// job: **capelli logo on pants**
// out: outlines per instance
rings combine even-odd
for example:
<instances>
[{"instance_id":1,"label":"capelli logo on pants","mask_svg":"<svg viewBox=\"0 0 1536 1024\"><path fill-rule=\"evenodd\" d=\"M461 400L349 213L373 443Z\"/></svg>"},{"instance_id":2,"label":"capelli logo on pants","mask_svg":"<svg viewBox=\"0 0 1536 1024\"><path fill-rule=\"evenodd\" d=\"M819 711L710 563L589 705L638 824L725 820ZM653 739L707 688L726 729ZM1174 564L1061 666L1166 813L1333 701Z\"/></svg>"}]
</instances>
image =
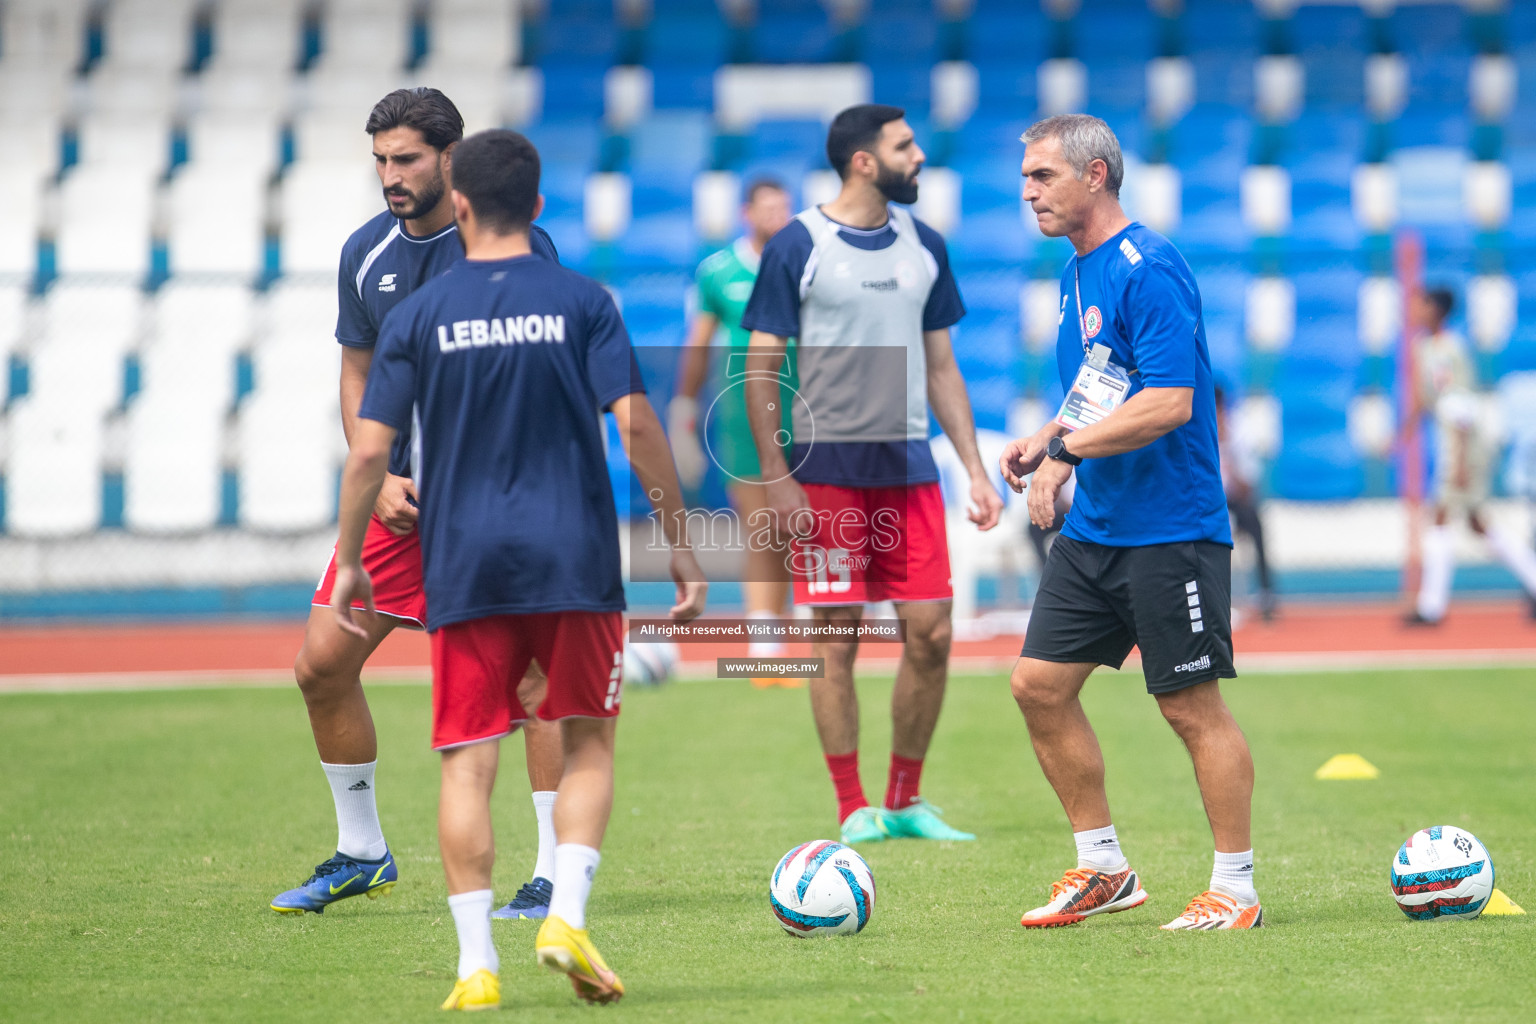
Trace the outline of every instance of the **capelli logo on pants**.
<instances>
[{"instance_id":1,"label":"capelli logo on pants","mask_svg":"<svg viewBox=\"0 0 1536 1024\"><path fill-rule=\"evenodd\" d=\"M1175 667L1173 672L1178 673L1197 671L1211 668L1211 662L1210 656L1206 655L1196 661L1192 661Z\"/></svg>"}]
</instances>

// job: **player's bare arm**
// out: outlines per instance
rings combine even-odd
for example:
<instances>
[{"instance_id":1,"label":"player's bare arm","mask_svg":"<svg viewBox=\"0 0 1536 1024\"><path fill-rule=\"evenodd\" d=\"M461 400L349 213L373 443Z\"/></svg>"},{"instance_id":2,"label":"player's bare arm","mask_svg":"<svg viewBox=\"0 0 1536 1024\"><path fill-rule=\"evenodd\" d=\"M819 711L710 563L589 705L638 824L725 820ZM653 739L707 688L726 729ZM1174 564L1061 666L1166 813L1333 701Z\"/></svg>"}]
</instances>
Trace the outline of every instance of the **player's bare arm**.
<instances>
[{"instance_id":1,"label":"player's bare arm","mask_svg":"<svg viewBox=\"0 0 1536 1024\"><path fill-rule=\"evenodd\" d=\"M1065 443L1067 451L1078 458L1097 458L1116 455L1142 448L1189 421L1193 405L1193 387L1159 387L1143 389L1099 422L1071 433ZM1049 528L1055 517L1055 502L1059 491L1071 474L1073 466L1063 461L1047 459L1039 463L1029 488L1028 508L1032 522L1043 529Z\"/></svg>"},{"instance_id":2,"label":"player's bare arm","mask_svg":"<svg viewBox=\"0 0 1536 1024\"><path fill-rule=\"evenodd\" d=\"M750 426L757 450L769 508L784 534L792 533L798 527L808 532L815 525L810 515L798 513L809 512L809 503L803 488L793 478L775 435L782 429L781 411L777 407L781 397L779 377L787 352L788 338L760 331L752 331L747 362L748 375L744 388Z\"/></svg>"},{"instance_id":3,"label":"player's bare arm","mask_svg":"<svg viewBox=\"0 0 1536 1024\"><path fill-rule=\"evenodd\" d=\"M698 436L698 396L702 390L709 368L712 341L721 323L715 314L700 311L692 320L680 360L676 392L668 406L668 433L679 477L687 486L696 487L707 470L707 461Z\"/></svg>"},{"instance_id":4,"label":"player's bare arm","mask_svg":"<svg viewBox=\"0 0 1536 1024\"><path fill-rule=\"evenodd\" d=\"M923 333L929 402L942 428L953 444L969 476L970 482L967 516L982 532L997 526L1002 510L1002 501L988 476L977 446L973 414L967 391L954 357L950 330L946 328Z\"/></svg>"},{"instance_id":5,"label":"player's bare arm","mask_svg":"<svg viewBox=\"0 0 1536 1024\"><path fill-rule=\"evenodd\" d=\"M620 397L611 406L630 463L660 519L671 551L670 569L677 587L677 602L670 610L671 617L680 621L689 621L704 611L708 585L689 545L686 533L686 511L667 439L653 408L644 394L637 393Z\"/></svg>"},{"instance_id":6,"label":"player's bare arm","mask_svg":"<svg viewBox=\"0 0 1536 1024\"><path fill-rule=\"evenodd\" d=\"M353 443L360 406L373 356L372 348L343 346L340 384L340 403L344 433L350 447ZM412 502L417 498L413 481L409 477L387 474L372 511L392 533L403 536L415 527L419 511Z\"/></svg>"},{"instance_id":7,"label":"player's bare arm","mask_svg":"<svg viewBox=\"0 0 1536 1024\"><path fill-rule=\"evenodd\" d=\"M339 534L336 553L337 572L332 597L332 606L341 630L365 639L368 635L366 630L353 619L353 602L362 601L371 616L374 612L371 581L360 561L370 513L386 477L390 451L396 435L395 429L377 421L359 418L355 421L348 457L343 471L339 508Z\"/></svg>"}]
</instances>

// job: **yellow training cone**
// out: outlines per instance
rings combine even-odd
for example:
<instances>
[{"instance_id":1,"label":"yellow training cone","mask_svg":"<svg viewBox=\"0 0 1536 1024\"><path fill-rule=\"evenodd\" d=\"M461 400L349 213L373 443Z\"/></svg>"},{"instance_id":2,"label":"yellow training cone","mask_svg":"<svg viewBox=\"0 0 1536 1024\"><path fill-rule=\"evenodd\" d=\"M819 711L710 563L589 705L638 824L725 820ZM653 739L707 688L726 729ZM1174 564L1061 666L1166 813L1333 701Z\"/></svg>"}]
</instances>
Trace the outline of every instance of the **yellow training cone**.
<instances>
[{"instance_id":1,"label":"yellow training cone","mask_svg":"<svg viewBox=\"0 0 1536 1024\"><path fill-rule=\"evenodd\" d=\"M1380 773L1376 767L1357 754L1339 754L1329 759L1315 773L1315 778L1321 780L1353 780L1378 778Z\"/></svg>"},{"instance_id":2,"label":"yellow training cone","mask_svg":"<svg viewBox=\"0 0 1536 1024\"><path fill-rule=\"evenodd\" d=\"M1484 907L1482 915L1503 916L1522 915L1527 912L1500 890L1495 888Z\"/></svg>"}]
</instances>

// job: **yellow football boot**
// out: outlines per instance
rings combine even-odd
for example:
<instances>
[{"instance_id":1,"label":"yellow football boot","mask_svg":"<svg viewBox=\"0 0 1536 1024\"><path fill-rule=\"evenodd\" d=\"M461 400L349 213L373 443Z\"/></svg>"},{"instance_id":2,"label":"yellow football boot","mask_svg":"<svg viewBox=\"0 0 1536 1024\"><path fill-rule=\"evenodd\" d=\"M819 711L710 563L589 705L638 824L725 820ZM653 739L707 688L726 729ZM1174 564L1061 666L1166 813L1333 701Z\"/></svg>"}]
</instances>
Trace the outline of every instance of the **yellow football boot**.
<instances>
[{"instance_id":1,"label":"yellow football boot","mask_svg":"<svg viewBox=\"0 0 1536 1024\"><path fill-rule=\"evenodd\" d=\"M482 968L473 973L468 979L458 980L451 994L440 1007L444 1010L478 1011L499 1009L501 1003L499 977L488 969Z\"/></svg>"},{"instance_id":2,"label":"yellow football boot","mask_svg":"<svg viewBox=\"0 0 1536 1024\"><path fill-rule=\"evenodd\" d=\"M561 918L550 914L540 928L536 940L536 957L539 964L551 970L568 976L577 995L587 1002L603 1004L615 1002L623 996L624 988L619 978L607 965L590 940L587 930L573 928Z\"/></svg>"}]
</instances>

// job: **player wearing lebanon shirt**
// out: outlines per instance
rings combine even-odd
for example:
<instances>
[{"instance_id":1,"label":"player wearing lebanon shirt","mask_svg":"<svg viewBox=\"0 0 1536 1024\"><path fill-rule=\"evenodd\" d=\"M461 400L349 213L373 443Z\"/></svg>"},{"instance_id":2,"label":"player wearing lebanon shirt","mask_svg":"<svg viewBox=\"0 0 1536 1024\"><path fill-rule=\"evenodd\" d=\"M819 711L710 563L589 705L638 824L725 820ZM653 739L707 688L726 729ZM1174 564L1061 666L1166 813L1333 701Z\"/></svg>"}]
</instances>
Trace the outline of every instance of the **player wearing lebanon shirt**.
<instances>
[{"instance_id":1,"label":"player wearing lebanon shirt","mask_svg":"<svg viewBox=\"0 0 1536 1024\"><path fill-rule=\"evenodd\" d=\"M706 588L683 532L685 514L665 434L642 389L630 342L612 299L599 284L531 253L529 226L541 208L538 154L525 137L497 129L469 137L456 150L452 200L467 256L408 297L387 319L377 347L343 479L333 607L340 628L364 637L353 603L372 607L372 590L362 557L367 525L397 435L419 417L422 553L433 666L432 746L443 753L439 839L460 949L458 980L444 1009L486 1009L500 1005L499 960L490 933L492 849L490 802L501 739L527 719L516 686L531 662L541 664L549 680L538 718L561 723L566 771L559 788L553 895L535 946L539 962L569 976L579 996L592 1002L613 1002L624 989L587 937L585 910L612 801L614 733L621 700L623 595L616 510L607 474L601 409L613 411L635 472L662 517L679 590L673 617L689 620L703 609Z\"/></svg>"},{"instance_id":2,"label":"player wearing lebanon shirt","mask_svg":"<svg viewBox=\"0 0 1536 1024\"><path fill-rule=\"evenodd\" d=\"M900 837L974 839L944 823L919 794L920 774L941 706L949 656L951 589L943 500L928 442L930 404L969 472L972 519L983 531L996 525L1003 504L979 457L969 399L954 359L949 330L965 313L941 237L899 205L915 202L924 156L900 108L865 104L840 112L829 127L826 155L843 182L835 201L803 212L765 246L759 276L742 322L752 333L746 398L770 506L781 528L796 537L791 564L797 604L809 605L819 624L857 625L865 602L893 601L907 629L893 702L892 754L883 809L868 806L858 772L858 705L852 675L858 642L819 641L814 652L826 659L826 678L811 680L812 711L837 796L844 842ZM789 462L775 441L779 428L777 372L790 337L796 337L799 381Z\"/></svg>"},{"instance_id":3,"label":"player wearing lebanon shirt","mask_svg":"<svg viewBox=\"0 0 1536 1024\"><path fill-rule=\"evenodd\" d=\"M333 560L320 580L295 672L305 698L318 751L333 794L339 832L336 854L319 865L306 883L276 896L270 907L281 913L321 912L331 903L354 896L386 894L399 877L379 824L374 788L377 747L371 715L359 679L361 667L395 626L421 627L425 620L415 487L411 479L411 433L407 428L398 438L365 543L365 559L373 577L378 612L361 639L339 630L329 610L335 567ZM349 441L382 324L392 308L464 255L447 193L452 153L463 133L463 120L453 103L437 89L396 89L373 107L366 124L387 208L354 233L343 248L338 276L339 304L336 338L343 347L340 391L343 426ZM560 742L553 728L526 731L527 761L540 840L532 879L497 916L541 917L547 905L553 866L553 801L561 770ZM531 236L532 251L552 262L558 257L547 235L536 228ZM525 700L536 705L543 680L535 670L525 684Z\"/></svg>"}]
</instances>

